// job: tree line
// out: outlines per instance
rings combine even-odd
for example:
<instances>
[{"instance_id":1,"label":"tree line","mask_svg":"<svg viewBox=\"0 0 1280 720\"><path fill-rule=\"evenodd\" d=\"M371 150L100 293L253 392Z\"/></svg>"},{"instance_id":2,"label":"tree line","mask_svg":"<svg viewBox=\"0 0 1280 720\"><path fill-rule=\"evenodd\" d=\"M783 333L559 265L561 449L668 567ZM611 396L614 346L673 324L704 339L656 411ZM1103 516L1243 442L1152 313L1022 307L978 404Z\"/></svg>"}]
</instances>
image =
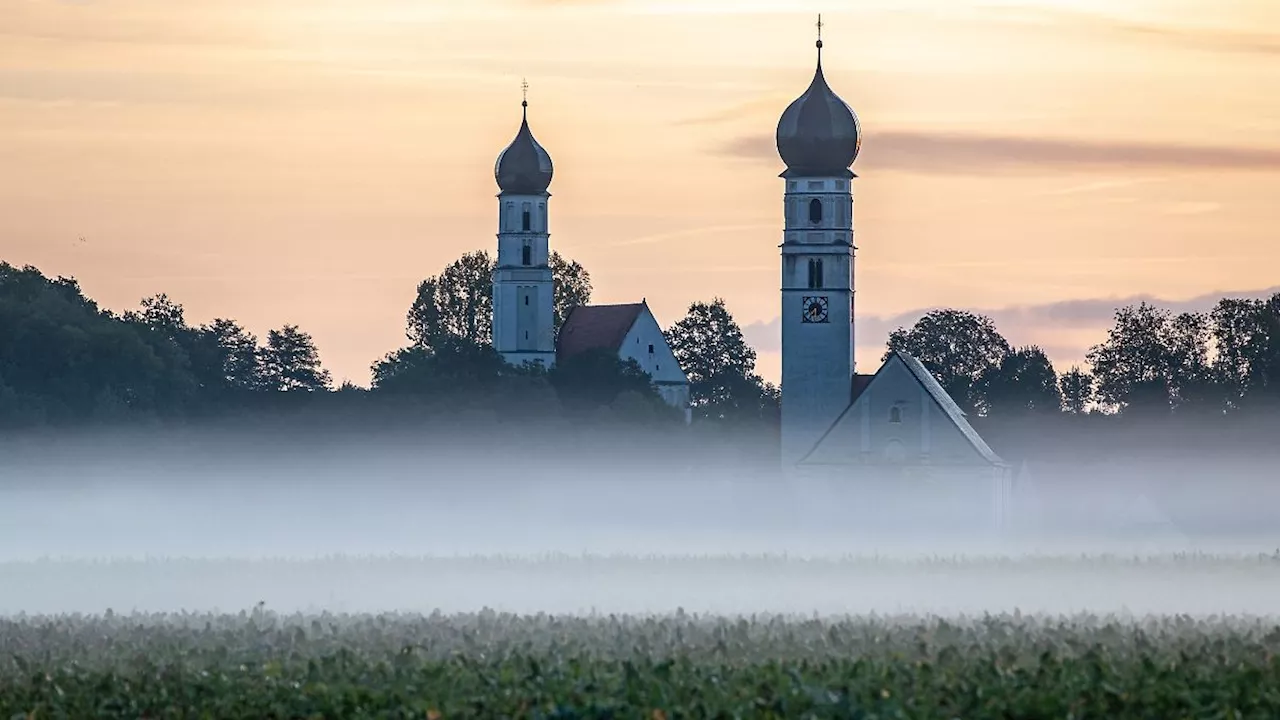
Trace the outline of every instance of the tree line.
<instances>
[{"instance_id":1,"label":"tree line","mask_svg":"<svg viewBox=\"0 0 1280 720\"><path fill-rule=\"evenodd\" d=\"M945 308L927 313L910 328L899 328L890 334L886 353L899 350L915 355L938 379L951 396L969 413L981 417L1024 417L1030 414L1059 413L1154 417L1170 415L1221 416L1235 413L1280 410L1280 292L1265 299L1222 298L1209 312L1173 312L1145 302L1118 308L1105 339L1087 351L1088 370L1075 366L1059 374L1041 348L1034 345L1014 348L999 332L989 316Z\"/></svg>"},{"instance_id":2,"label":"tree line","mask_svg":"<svg viewBox=\"0 0 1280 720\"><path fill-rule=\"evenodd\" d=\"M494 257L482 251L467 253L421 282L405 317L406 344L371 363L372 387L334 386L311 335L287 323L260 340L233 319L219 318L197 326L188 323L181 305L162 293L142 300L139 307L119 314L96 306L73 278L48 278L35 268L0 264L0 424L6 427L57 426L99 421L222 416L264 408L412 402L419 411L445 414L471 408L502 414L553 413L596 420L603 415L627 422L679 423L680 413L664 405L645 372L607 351L582 353L549 370L507 365L490 345ZM890 334L886 353L903 350L919 358L963 409L979 419L1059 415L1218 415L1280 408L1280 294L1265 299L1222 299L1209 313L1175 313L1144 303L1118 309L1106 338L1088 351L1088 371L1076 366L1059 373L1039 346L1012 347L986 315L952 309L935 310ZM780 391L756 373L756 355L722 299L697 302L664 332L690 382L694 416L702 425L767 428L777 422ZM582 265L552 252L556 333L574 307L590 303L593 285Z\"/></svg>"},{"instance_id":3,"label":"tree line","mask_svg":"<svg viewBox=\"0 0 1280 720\"><path fill-rule=\"evenodd\" d=\"M97 306L71 277L47 277L37 269L0 263L0 427L13 428L229 417L239 413L305 409L310 412L356 407L412 407L416 413L442 415L470 411L521 417L541 413L599 421L602 415L624 422L679 426L684 413L663 403L649 376L633 361L622 361L611 350L586 351L547 368L508 365L490 344L493 258L485 251L466 254L422 282L406 315L406 345L371 363L372 387L335 386L312 336L292 323L270 330L263 341L234 320L221 317L197 326L188 322L183 306L163 293L143 299L138 308L119 313ZM721 299L691 305L689 315L669 329L672 346L693 383L694 410L700 421L767 424L776 415L778 391L755 374L755 355ZM590 303L590 275L580 264L553 253L550 262L553 271L556 333L574 307Z\"/></svg>"}]
</instances>

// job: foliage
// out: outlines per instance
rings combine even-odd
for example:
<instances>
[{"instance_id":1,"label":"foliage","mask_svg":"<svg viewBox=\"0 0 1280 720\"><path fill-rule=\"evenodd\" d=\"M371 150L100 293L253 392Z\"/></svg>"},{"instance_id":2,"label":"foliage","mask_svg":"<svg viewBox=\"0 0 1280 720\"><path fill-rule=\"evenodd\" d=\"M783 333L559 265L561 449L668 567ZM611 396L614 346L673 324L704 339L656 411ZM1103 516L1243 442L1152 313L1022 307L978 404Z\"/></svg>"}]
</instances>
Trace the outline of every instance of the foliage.
<instances>
[{"instance_id":1,"label":"foliage","mask_svg":"<svg viewBox=\"0 0 1280 720\"><path fill-rule=\"evenodd\" d=\"M1214 377L1224 388L1228 404L1233 407L1257 406L1265 403L1275 405L1280 399L1280 292L1267 299L1221 299L1210 314L1213 341L1216 354L1214 365Z\"/></svg>"},{"instance_id":2,"label":"foliage","mask_svg":"<svg viewBox=\"0 0 1280 720\"><path fill-rule=\"evenodd\" d=\"M982 378L981 389L989 412L995 415L1017 415L1032 412L1060 412L1062 404L1062 397L1058 384L1058 378L1050 361L1039 347L1034 345L1011 351L1000 360L999 365L986 373Z\"/></svg>"},{"instance_id":3,"label":"foliage","mask_svg":"<svg viewBox=\"0 0 1280 720\"><path fill-rule=\"evenodd\" d=\"M1104 717L1108 718L1275 717L1280 711L1280 637L1266 621L1195 620L1184 617L1127 621L1086 616L1053 619L1012 616L948 619L903 617L819 620L762 615L753 617L518 616L490 611L464 615L280 615L259 608L233 616L200 614L45 617L0 621L0 641L8 655L0 669L0 717L266 717L589 718L623 717L994 718Z\"/></svg>"},{"instance_id":4,"label":"foliage","mask_svg":"<svg viewBox=\"0 0 1280 720\"><path fill-rule=\"evenodd\" d=\"M1077 366L1073 366L1070 370L1062 374L1059 380L1059 388L1064 412L1077 415L1083 414L1094 398L1094 380L1091 374L1082 370Z\"/></svg>"},{"instance_id":5,"label":"foliage","mask_svg":"<svg viewBox=\"0 0 1280 720\"><path fill-rule=\"evenodd\" d=\"M756 352L746 344L741 328L729 312L723 299L718 297L709 302L696 302L691 304L685 317L671 326L665 333L667 341L690 382L691 404L696 417L721 420L769 417L776 414L779 404L779 389L764 381L755 371Z\"/></svg>"},{"instance_id":6,"label":"foliage","mask_svg":"<svg viewBox=\"0 0 1280 720\"><path fill-rule=\"evenodd\" d=\"M571 409L595 408L611 404L621 396L626 395L634 396L628 402L634 403L637 398L657 404L662 402L648 374L643 371L634 359L624 361L613 351L601 348L594 348L578 353L557 363L548 374L549 380L563 403Z\"/></svg>"},{"instance_id":7,"label":"foliage","mask_svg":"<svg viewBox=\"0 0 1280 720\"><path fill-rule=\"evenodd\" d=\"M493 276L498 261L486 251L475 251L465 254L450 264L437 276L431 276L422 281L407 316L407 336L412 344L430 348L447 337L483 344L492 342ZM589 274L578 262L566 260L553 250L548 262L553 278L554 326L556 333L574 306L589 304L592 289Z\"/></svg>"},{"instance_id":8,"label":"foliage","mask_svg":"<svg viewBox=\"0 0 1280 720\"><path fill-rule=\"evenodd\" d=\"M262 381L266 388L277 391L323 391L329 389L331 381L330 373L322 368L318 352L312 337L294 325L285 325L282 329L269 331L267 347L262 350Z\"/></svg>"},{"instance_id":9,"label":"foliage","mask_svg":"<svg viewBox=\"0 0 1280 720\"><path fill-rule=\"evenodd\" d=\"M987 410L987 399L983 390L984 380L999 370L1002 360L1012 351L1009 343L997 330L991 317L949 308L927 312L909 329L899 327L890 333L885 360L895 351L905 352L917 358L937 379L950 396L967 412L982 414Z\"/></svg>"},{"instance_id":10,"label":"foliage","mask_svg":"<svg viewBox=\"0 0 1280 720\"><path fill-rule=\"evenodd\" d=\"M1205 400L1209 372L1207 343L1209 328L1204 316L1192 313L1173 314L1144 302L1119 309L1106 340L1092 348L1087 356L1096 380L1096 394L1099 401L1124 411L1167 412L1182 405Z\"/></svg>"}]
</instances>

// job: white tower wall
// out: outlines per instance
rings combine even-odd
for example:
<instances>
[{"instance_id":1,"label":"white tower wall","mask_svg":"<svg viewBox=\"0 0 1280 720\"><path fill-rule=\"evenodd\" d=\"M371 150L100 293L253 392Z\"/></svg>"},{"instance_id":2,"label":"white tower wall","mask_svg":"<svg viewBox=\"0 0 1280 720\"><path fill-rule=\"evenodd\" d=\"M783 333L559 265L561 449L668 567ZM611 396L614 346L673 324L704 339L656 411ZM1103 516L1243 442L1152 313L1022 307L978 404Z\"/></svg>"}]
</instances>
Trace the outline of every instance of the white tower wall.
<instances>
[{"instance_id":1,"label":"white tower wall","mask_svg":"<svg viewBox=\"0 0 1280 720\"><path fill-rule=\"evenodd\" d=\"M555 361L553 276L549 264L548 202L550 195L546 192L537 194L499 194L499 221L497 262L493 277L493 347L510 363L518 365L528 362L541 363L549 369Z\"/></svg>"},{"instance_id":2,"label":"white tower wall","mask_svg":"<svg viewBox=\"0 0 1280 720\"><path fill-rule=\"evenodd\" d=\"M781 457L784 468L790 468L810 450L850 404L852 378L855 372L854 355L853 211L852 172L842 177L804 177L786 176L784 241L781 247L782 269L782 352Z\"/></svg>"}]
</instances>

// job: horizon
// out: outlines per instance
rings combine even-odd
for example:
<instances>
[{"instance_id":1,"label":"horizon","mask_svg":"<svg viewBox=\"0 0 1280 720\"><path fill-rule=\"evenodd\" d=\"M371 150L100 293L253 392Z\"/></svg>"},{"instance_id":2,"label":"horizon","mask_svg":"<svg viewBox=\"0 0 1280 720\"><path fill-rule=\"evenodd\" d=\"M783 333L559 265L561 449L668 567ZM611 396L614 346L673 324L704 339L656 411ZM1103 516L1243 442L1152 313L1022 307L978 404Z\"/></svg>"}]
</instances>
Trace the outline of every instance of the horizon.
<instances>
[{"instance_id":1,"label":"horizon","mask_svg":"<svg viewBox=\"0 0 1280 720\"><path fill-rule=\"evenodd\" d=\"M937 306L989 313L1013 345L1040 344L1061 372L1104 338L1116 306L1138 301L1205 310L1219 297L1276 293L1273 200L1280 188L1280 99L1252 90L1280 80L1280 32L1280 8L1259 0L1106 3L1058 0L872 2L842 13L811 3L779 3L493 0L465 7L391 0L314 9L292 0L224 0L196 9L140 0L126 7L89 3L21 4L3 29L7 87L0 95L0 150L17 171L0 180L0 227L5 261L76 278L88 296L119 312L158 292L184 305L192 323L234 317L259 336L288 322L313 335L333 379L367 385L369 364L405 344L404 317L419 282L465 252L496 248L493 161L519 128L520 78L529 78L530 127L556 163L550 208L552 248L592 273L593 303L648 302L664 329L680 319L690 303L723 296L760 358L758 371L778 381L777 282L783 192L772 134L780 112L807 86L813 70L816 13L823 11L824 69L832 88L858 113L866 134L855 189L858 371L878 366L888 331Z\"/></svg>"}]
</instances>

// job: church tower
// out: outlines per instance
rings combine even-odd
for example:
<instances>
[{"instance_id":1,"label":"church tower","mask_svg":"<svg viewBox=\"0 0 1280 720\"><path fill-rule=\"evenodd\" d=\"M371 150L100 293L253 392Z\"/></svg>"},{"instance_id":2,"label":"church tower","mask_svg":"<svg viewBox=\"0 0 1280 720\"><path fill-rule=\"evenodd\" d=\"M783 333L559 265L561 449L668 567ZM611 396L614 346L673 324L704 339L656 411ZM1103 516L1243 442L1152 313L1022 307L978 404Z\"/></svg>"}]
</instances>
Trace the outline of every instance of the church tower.
<instances>
[{"instance_id":1,"label":"church tower","mask_svg":"<svg viewBox=\"0 0 1280 720\"><path fill-rule=\"evenodd\" d=\"M807 90L787 107L777 124L776 139L778 152L785 165L784 240L781 246L781 311L782 345L781 454L784 469L794 466L817 442L850 404L854 373L853 207L851 166L860 149L861 131L856 113L826 84L821 63L821 20L819 16L816 71Z\"/></svg>"},{"instance_id":2,"label":"church tower","mask_svg":"<svg viewBox=\"0 0 1280 720\"><path fill-rule=\"evenodd\" d=\"M553 175L552 161L548 153L534 138L527 123L527 96L522 102L522 123L514 140L499 154L495 166L495 178L500 190L497 264L493 274L493 304L492 345L511 364L539 362L550 369L555 359L553 279L549 265L548 202L550 195L547 191Z\"/></svg>"}]
</instances>

